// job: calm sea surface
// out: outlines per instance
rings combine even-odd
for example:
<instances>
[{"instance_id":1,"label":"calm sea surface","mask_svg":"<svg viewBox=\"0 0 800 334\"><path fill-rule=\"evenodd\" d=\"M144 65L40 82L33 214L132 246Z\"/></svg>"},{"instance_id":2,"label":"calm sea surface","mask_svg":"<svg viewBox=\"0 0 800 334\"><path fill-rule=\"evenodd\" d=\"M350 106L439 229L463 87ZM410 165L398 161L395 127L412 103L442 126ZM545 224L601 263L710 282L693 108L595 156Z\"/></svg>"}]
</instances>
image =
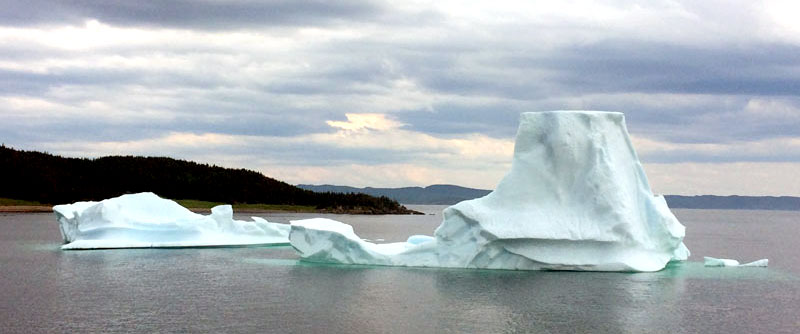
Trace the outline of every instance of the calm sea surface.
<instances>
[{"instance_id":1,"label":"calm sea surface","mask_svg":"<svg viewBox=\"0 0 800 334\"><path fill-rule=\"evenodd\" d=\"M59 251L60 237L53 214L0 214L0 333L115 333L119 332L336 333L800 333L800 212L770 211L673 210L687 228L686 243L693 253L690 262L674 265L656 273L531 272L322 265L299 262L291 247ZM441 219L441 206L412 206L436 215L418 216L354 216L342 215L262 214L267 220L281 222L313 216L325 216L352 224L362 238L402 241L410 234L431 234ZM735 258L743 261L770 258L770 268L704 268L701 262L704 255Z\"/></svg>"}]
</instances>

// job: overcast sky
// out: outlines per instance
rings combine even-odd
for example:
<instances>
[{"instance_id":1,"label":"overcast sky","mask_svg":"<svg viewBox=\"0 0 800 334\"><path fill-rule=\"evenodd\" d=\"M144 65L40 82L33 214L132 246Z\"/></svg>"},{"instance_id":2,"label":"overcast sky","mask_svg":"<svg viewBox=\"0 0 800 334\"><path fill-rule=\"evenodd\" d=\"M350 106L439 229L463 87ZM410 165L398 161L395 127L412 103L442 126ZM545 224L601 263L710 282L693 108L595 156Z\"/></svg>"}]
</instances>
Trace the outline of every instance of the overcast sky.
<instances>
[{"instance_id":1,"label":"overcast sky","mask_svg":"<svg viewBox=\"0 0 800 334\"><path fill-rule=\"evenodd\" d=\"M476 3L460 1L181 1L14 1L0 0L0 140L8 146L78 157L129 155L167 156L226 166L249 168L291 183L392 187L445 183L492 189L509 168L519 112L565 109L624 111L633 140L655 192L673 194L800 195L800 1L485 1Z\"/></svg>"}]
</instances>

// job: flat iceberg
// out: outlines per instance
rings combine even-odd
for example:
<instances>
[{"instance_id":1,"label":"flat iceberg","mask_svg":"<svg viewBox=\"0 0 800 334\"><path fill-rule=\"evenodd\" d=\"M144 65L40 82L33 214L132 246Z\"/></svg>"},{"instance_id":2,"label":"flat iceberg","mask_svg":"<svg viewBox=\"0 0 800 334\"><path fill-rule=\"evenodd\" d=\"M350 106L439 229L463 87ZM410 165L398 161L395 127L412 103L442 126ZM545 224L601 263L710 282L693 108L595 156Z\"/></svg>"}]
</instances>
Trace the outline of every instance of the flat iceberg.
<instances>
[{"instance_id":1,"label":"flat iceberg","mask_svg":"<svg viewBox=\"0 0 800 334\"><path fill-rule=\"evenodd\" d=\"M642 167L632 145L621 113L589 111L524 112L520 118L511 170L493 192L484 197L461 202L445 209L443 222L436 230L433 237L413 236L406 242L375 244L360 240L349 225L326 219L293 221L289 238L292 245L305 261L351 264L528 270L651 271L662 270L670 260L687 260L690 252L683 243L685 229L670 211L663 197L653 195Z\"/></svg>"},{"instance_id":2,"label":"flat iceberg","mask_svg":"<svg viewBox=\"0 0 800 334\"><path fill-rule=\"evenodd\" d=\"M173 201L161 198L151 192L125 195L97 202L79 202L63 205L55 205L53 209L59 223L64 242L63 249L134 248L165 247L240 246L246 245L287 244L290 226L286 224L271 223L261 218L252 217L253 221L233 220L233 213L231 205L222 205L212 208L210 216L194 213Z\"/></svg>"},{"instance_id":3,"label":"flat iceberg","mask_svg":"<svg viewBox=\"0 0 800 334\"><path fill-rule=\"evenodd\" d=\"M731 259L726 259L710 257L705 256L704 259L704 266L709 267L768 267L768 259L762 259L747 263L741 264L737 260Z\"/></svg>"}]
</instances>

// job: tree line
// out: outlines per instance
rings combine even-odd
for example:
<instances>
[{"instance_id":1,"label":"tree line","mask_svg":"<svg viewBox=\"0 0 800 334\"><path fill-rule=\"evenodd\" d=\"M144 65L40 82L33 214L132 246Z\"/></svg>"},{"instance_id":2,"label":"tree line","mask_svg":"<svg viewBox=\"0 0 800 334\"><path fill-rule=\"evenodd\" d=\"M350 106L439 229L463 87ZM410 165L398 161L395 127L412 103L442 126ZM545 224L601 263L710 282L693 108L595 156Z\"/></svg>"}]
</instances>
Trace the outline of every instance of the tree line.
<instances>
[{"instance_id":1,"label":"tree line","mask_svg":"<svg viewBox=\"0 0 800 334\"><path fill-rule=\"evenodd\" d=\"M407 209L394 200L384 196L377 197L364 194L318 193L302 189L251 170L227 168L165 157L111 156L91 159L87 158L68 158L41 152L18 150L0 144L0 197L10 198L56 204L90 200L100 200L125 194L149 191L166 198L179 199L191 199L234 204L248 203L316 206L319 210L335 212L380 213L408 213Z\"/></svg>"}]
</instances>

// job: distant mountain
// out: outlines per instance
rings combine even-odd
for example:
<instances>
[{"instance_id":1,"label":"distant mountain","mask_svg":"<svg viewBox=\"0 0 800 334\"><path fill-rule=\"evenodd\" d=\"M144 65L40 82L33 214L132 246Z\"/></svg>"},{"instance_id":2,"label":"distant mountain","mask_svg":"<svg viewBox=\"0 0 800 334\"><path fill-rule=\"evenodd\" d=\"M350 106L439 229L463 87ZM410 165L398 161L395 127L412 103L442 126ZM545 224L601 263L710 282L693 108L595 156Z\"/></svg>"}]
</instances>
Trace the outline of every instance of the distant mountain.
<instances>
[{"instance_id":1,"label":"distant mountain","mask_svg":"<svg viewBox=\"0 0 800 334\"><path fill-rule=\"evenodd\" d=\"M434 204L447 205L454 204L463 200L472 199L484 196L491 192L490 190L475 189L452 185L433 185L426 187L380 188L374 188L370 187L362 188L358 188L346 186L326 185L313 185L301 184L297 187L317 192L352 193L362 193L374 196L385 196L405 204Z\"/></svg>"},{"instance_id":2,"label":"distant mountain","mask_svg":"<svg viewBox=\"0 0 800 334\"><path fill-rule=\"evenodd\" d=\"M401 203L408 204L428 204L451 205L459 202L484 196L492 191L488 190L469 188L453 185L434 185L426 187L378 188L369 187L363 188L358 188L346 186L326 185L310 185L302 184L297 187L317 192L350 193L362 193L374 196L385 196L396 200ZM779 197L763 196L723 196L707 195L695 196L665 195L669 208L713 209L739 209L762 210L787 210L800 211L800 197L783 196Z\"/></svg>"},{"instance_id":3,"label":"distant mountain","mask_svg":"<svg viewBox=\"0 0 800 334\"><path fill-rule=\"evenodd\" d=\"M668 205L672 208L712 209L739 209L762 210L785 210L800 211L800 197L780 196L782 197L764 196L740 196L736 195L728 196L721 196L707 195L693 196L665 195Z\"/></svg>"}]
</instances>

